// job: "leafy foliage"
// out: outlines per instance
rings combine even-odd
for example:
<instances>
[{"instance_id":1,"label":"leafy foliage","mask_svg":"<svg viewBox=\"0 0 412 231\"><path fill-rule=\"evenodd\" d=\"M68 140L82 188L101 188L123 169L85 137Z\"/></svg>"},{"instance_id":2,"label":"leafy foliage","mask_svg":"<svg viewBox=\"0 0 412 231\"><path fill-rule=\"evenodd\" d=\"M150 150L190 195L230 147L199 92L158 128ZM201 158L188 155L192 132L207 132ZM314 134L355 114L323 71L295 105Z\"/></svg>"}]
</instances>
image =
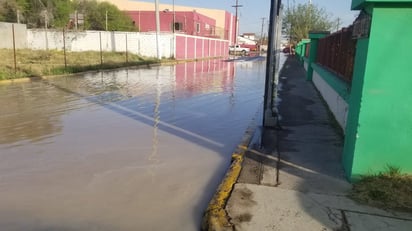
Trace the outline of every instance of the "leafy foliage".
<instances>
[{"instance_id":1,"label":"leafy foliage","mask_svg":"<svg viewBox=\"0 0 412 231\"><path fill-rule=\"evenodd\" d=\"M284 13L283 20L283 32L291 37L291 42L296 43L305 38L308 38L309 31L327 31L331 29L334 24L333 20L330 19L330 15L323 9L313 4L294 4L290 7L287 7Z\"/></svg>"},{"instance_id":2,"label":"leafy foliage","mask_svg":"<svg viewBox=\"0 0 412 231\"><path fill-rule=\"evenodd\" d=\"M98 2L95 0L0 0L0 21L11 22L17 22L17 15L18 15L21 23L26 23L29 28L43 28L47 25L48 28L59 28L66 27L70 21L70 15L76 12L85 15L85 25L79 28L93 30L106 30L106 13L107 15L107 30L124 31L134 31L138 29L133 24L132 19L114 5L107 2Z\"/></svg>"}]
</instances>

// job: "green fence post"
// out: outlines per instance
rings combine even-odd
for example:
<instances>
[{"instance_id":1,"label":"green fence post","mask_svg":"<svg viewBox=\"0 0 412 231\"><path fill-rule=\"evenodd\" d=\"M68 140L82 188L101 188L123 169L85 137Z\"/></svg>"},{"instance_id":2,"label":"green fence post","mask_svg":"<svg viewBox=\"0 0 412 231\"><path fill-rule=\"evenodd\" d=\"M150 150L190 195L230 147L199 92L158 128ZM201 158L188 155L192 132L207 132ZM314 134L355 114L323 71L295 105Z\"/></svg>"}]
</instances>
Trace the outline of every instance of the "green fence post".
<instances>
[{"instance_id":1,"label":"green fence post","mask_svg":"<svg viewBox=\"0 0 412 231\"><path fill-rule=\"evenodd\" d=\"M302 63L304 64L306 52L306 48L308 43L310 43L310 39L303 39L302 42Z\"/></svg>"},{"instance_id":2,"label":"green fence post","mask_svg":"<svg viewBox=\"0 0 412 231\"><path fill-rule=\"evenodd\" d=\"M311 31L310 33L309 31L310 44L310 48L309 57L308 62L309 60L307 74L307 78L305 78L309 81L312 81L313 73L313 69L311 65L312 63L316 61L317 53L318 42L320 38L322 38L330 34L329 33L328 31Z\"/></svg>"}]
</instances>

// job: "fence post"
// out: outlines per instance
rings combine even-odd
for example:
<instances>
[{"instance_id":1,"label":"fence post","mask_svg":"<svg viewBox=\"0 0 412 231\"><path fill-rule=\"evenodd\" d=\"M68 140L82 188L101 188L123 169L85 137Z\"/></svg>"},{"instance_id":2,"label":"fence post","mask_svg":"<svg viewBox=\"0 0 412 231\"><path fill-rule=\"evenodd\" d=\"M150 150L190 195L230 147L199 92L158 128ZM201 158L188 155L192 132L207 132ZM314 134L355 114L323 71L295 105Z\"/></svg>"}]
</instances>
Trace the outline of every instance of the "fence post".
<instances>
[{"instance_id":1,"label":"fence post","mask_svg":"<svg viewBox=\"0 0 412 231\"><path fill-rule=\"evenodd\" d=\"M126 63L128 63L128 40L127 31L125 34L125 38L126 52Z\"/></svg>"},{"instance_id":2,"label":"fence post","mask_svg":"<svg viewBox=\"0 0 412 231\"><path fill-rule=\"evenodd\" d=\"M197 57L197 37L194 37L194 58L196 61Z\"/></svg>"},{"instance_id":3,"label":"fence post","mask_svg":"<svg viewBox=\"0 0 412 231\"><path fill-rule=\"evenodd\" d=\"M302 47L301 51L302 52L301 54L302 62L303 64L305 60L307 47L310 42L310 40L308 39L303 39L302 42Z\"/></svg>"},{"instance_id":4,"label":"fence post","mask_svg":"<svg viewBox=\"0 0 412 231\"><path fill-rule=\"evenodd\" d=\"M67 69L67 62L66 51L65 36L65 28L63 28L63 45L64 57L64 61L65 69Z\"/></svg>"},{"instance_id":5,"label":"fence post","mask_svg":"<svg viewBox=\"0 0 412 231\"><path fill-rule=\"evenodd\" d=\"M312 81L313 73L312 63L316 61L318 44L320 38L322 38L330 34L329 33L328 31L311 31L310 33L309 31L310 45L309 58L307 74L306 78L308 81Z\"/></svg>"},{"instance_id":6,"label":"fence post","mask_svg":"<svg viewBox=\"0 0 412 231\"><path fill-rule=\"evenodd\" d=\"M186 34L185 36L185 60L187 60L188 54L187 56L188 48L188 44L187 46L188 38Z\"/></svg>"},{"instance_id":7,"label":"fence post","mask_svg":"<svg viewBox=\"0 0 412 231\"><path fill-rule=\"evenodd\" d=\"M100 51L100 55L101 67L103 64L103 60L102 47L101 32L99 32L99 39Z\"/></svg>"},{"instance_id":8,"label":"fence post","mask_svg":"<svg viewBox=\"0 0 412 231\"><path fill-rule=\"evenodd\" d=\"M352 10L362 10L354 24L352 36L357 38L356 51L347 123L345 135L345 140L343 158L344 167L348 178L354 180L365 174L374 174L385 170L389 165L398 168L405 173L412 173L412 147L409 142L412 135L412 108L410 104L412 100L412 90L411 65L412 55L410 51L412 36L411 18L412 12L412 0L352 0Z\"/></svg>"},{"instance_id":9,"label":"fence post","mask_svg":"<svg viewBox=\"0 0 412 231\"><path fill-rule=\"evenodd\" d=\"M14 24L12 24L12 29L13 45L14 61L14 70L15 76L17 72L17 68L16 53L15 38L15 31Z\"/></svg>"}]
</instances>

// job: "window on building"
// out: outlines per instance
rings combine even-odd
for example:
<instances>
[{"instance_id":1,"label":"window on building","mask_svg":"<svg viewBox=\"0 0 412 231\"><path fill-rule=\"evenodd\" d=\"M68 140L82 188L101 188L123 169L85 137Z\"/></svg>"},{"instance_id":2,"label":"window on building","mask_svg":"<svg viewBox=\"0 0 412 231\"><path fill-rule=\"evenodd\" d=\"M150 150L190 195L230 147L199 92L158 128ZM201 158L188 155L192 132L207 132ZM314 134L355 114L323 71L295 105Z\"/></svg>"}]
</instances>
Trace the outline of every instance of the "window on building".
<instances>
[{"instance_id":1,"label":"window on building","mask_svg":"<svg viewBox=\"0 0 412 231\"><path fill-rule=\"evenodd\" d=\"M200 23L196 23L196 32L199 33L200 33Z\"/></svg>"},{"instance_id":2,"label":"window on building","mask_svg":"<svg viewBox=\"0 0 412 231\"><path fill-rule=\"evenodd\" d=\"M175 22L174 25L175 32L176 31L182 31L183 29L183 23L179 22Z\"/></svg>"}]
</instances>

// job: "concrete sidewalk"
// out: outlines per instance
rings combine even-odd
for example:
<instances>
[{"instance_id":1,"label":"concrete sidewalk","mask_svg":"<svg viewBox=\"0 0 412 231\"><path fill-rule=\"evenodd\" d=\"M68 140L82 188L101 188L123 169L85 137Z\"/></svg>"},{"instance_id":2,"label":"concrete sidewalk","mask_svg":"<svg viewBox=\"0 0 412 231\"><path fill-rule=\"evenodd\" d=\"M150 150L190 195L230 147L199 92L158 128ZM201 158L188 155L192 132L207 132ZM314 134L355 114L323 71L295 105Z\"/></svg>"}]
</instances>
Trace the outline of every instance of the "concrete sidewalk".
<instances>
[{"instance_id":1,"label":"concrete sidewalk","mask_svg":"<svg viewBox=\"0 0 412 231\"><path fill-rule=\"evenodd\" d=\"M385 211L358 204L346 197L352 186L345 180L341 162L341 156L343 144L343 136L323 101L311 82L305 81L305 70L294 57L289 57L285 63L283 70L280 75L280 86L279 97L281 101L279 108L281 129L258 131L245 154L240 175L235 184L225 208L234 230L248 230L253 231L276 230L284 231L289 230L321 231L326 230L352 231L363 230L379 230L408 231L412 230L412 215Z\"/></svg>"}]
</instances>

